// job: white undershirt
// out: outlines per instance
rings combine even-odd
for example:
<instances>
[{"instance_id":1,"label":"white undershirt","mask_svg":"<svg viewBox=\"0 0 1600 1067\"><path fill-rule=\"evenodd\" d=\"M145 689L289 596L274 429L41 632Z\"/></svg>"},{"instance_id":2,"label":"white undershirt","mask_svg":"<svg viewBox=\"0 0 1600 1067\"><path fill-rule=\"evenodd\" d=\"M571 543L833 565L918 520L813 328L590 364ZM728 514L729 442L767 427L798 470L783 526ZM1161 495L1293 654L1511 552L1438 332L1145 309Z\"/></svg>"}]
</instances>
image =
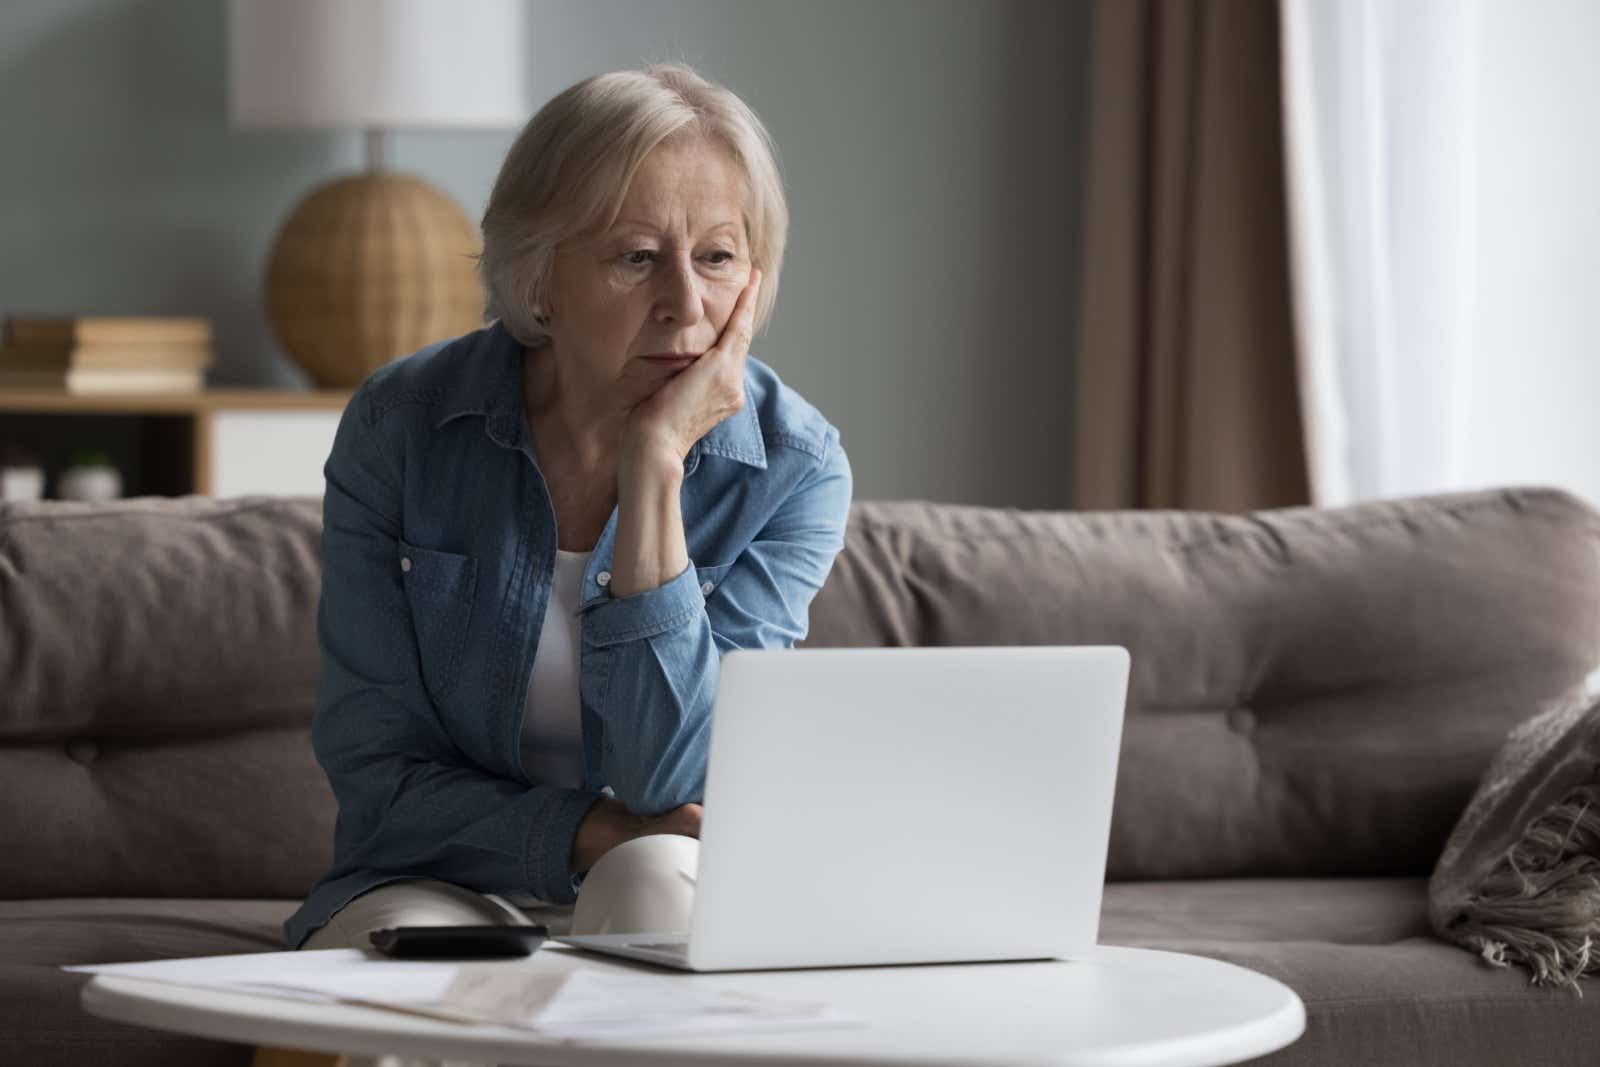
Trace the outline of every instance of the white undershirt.
<instances>
[{"instance_id":1,"label":"white undershirt","mask_svg":"<svg viewBox=\"0 0 1600 1067\"><path fill-rule=\"evenodd\" d=\"M523 765L533 782L578 789L582 785L584 768L579 685L579 624L577 615L585 570L592 552L558 551L552 588L527 688L520 745Z\"/></svg>"}]
</instances>

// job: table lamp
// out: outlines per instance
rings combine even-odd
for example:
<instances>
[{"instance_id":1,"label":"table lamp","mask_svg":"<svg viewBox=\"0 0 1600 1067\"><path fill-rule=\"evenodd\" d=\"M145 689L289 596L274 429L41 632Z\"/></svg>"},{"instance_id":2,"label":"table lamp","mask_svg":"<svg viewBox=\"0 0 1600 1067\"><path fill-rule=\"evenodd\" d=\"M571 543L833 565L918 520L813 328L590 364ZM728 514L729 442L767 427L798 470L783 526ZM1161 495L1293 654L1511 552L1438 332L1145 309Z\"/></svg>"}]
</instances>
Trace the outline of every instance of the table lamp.
<instances>
[{"instance_id":1,"label":"table lamp","mask_svg":"<svg viewBox=\"0 0 1600 1067\"><path fill-rule=\"evenodd\" d=\"M394 129L515 128L527 119L523 0L229 0L229 113L234 126L361 130L365 133L366 170L321 184L299 201L275 237L264 282L267 318L280 345L322 388L352 388L385 362L435 341L481 327L484 301L471 256L482 248L478 227L450 197L417 176L389 172L387 137Z\"/></svg>"}]
</instances>

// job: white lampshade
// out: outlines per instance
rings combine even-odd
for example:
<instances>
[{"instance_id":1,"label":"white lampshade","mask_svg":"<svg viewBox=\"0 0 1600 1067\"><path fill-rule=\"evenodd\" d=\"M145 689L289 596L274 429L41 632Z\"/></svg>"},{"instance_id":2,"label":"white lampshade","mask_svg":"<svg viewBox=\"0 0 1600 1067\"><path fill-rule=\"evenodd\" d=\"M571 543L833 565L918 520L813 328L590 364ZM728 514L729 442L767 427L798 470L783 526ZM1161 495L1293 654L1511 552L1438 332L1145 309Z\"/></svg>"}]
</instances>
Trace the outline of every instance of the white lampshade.
<instances>
[{"instance_id":1,"label":"white lampshade","mask_svg":"<svg viewBox=\"0 0 1600 1067\"><path fill-rule=\"evenodd\" d=\"M525 0L229 0L229 115L236 126L382 129L520 126L528 117L525 41Z\"/></svg>"}]
</instances>

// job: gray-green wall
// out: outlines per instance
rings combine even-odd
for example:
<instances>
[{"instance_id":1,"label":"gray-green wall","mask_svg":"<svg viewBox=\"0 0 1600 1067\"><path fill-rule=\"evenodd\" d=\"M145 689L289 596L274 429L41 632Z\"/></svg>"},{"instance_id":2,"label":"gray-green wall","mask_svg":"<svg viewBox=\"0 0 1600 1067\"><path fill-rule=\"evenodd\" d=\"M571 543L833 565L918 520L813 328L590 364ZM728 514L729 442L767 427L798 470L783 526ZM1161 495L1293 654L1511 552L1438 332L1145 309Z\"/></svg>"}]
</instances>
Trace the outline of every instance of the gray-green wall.
<instances>
[{"instance_id":1,"label":"gray-green wall","mask_svg":"<svg viewBox=\"0 0 1600 1067\"><path fill-rule=\"evenodd\" d=\"M1070 421L1087 80L1087 3L1037 0L598 0L530 3L531 111L554 93L591 73L678 58L739 93L767 123L781 152L793 220L776 316L751 349L840 426L854 466L857 499L912 498L1022 507L1068 506ZM213 384L293 387L310 383L273 345L260 308L261 276L274 233L298 198L315 185L362 163L357 134L230 129L226 111L225 4L220 0L7 0L0 20L0 313L201 314L216 322L219 349ZM392 165L426 176L478 218L513 130L499 133L397 134Z\"/></svg>"}]
</instances>

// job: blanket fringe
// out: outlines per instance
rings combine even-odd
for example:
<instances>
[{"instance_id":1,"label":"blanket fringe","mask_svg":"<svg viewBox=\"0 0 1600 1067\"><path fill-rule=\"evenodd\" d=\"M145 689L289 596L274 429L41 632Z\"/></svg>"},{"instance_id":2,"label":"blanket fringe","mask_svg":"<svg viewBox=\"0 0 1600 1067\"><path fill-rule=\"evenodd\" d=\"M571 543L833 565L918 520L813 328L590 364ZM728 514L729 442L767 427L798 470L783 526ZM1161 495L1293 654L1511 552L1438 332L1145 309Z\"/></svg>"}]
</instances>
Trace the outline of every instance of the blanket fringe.
<instances>
[{"instance_id":1,"label":"blanket fringe","mask_svg":"<svg viewBox=\"0 0 1600 1067\"><path fill-rule=\"evenodd\" d=\"M1458 943L1477 951L1486 962L1499 968L1519 962L1531 970L1531 984L1566 988L1583 997L1578 980L1590 972L1600 973L1600 783L1577 787L1531 823L1462 908L1462 914L1451 924L1450 933Z\"/></svg>"}]
</instances>

